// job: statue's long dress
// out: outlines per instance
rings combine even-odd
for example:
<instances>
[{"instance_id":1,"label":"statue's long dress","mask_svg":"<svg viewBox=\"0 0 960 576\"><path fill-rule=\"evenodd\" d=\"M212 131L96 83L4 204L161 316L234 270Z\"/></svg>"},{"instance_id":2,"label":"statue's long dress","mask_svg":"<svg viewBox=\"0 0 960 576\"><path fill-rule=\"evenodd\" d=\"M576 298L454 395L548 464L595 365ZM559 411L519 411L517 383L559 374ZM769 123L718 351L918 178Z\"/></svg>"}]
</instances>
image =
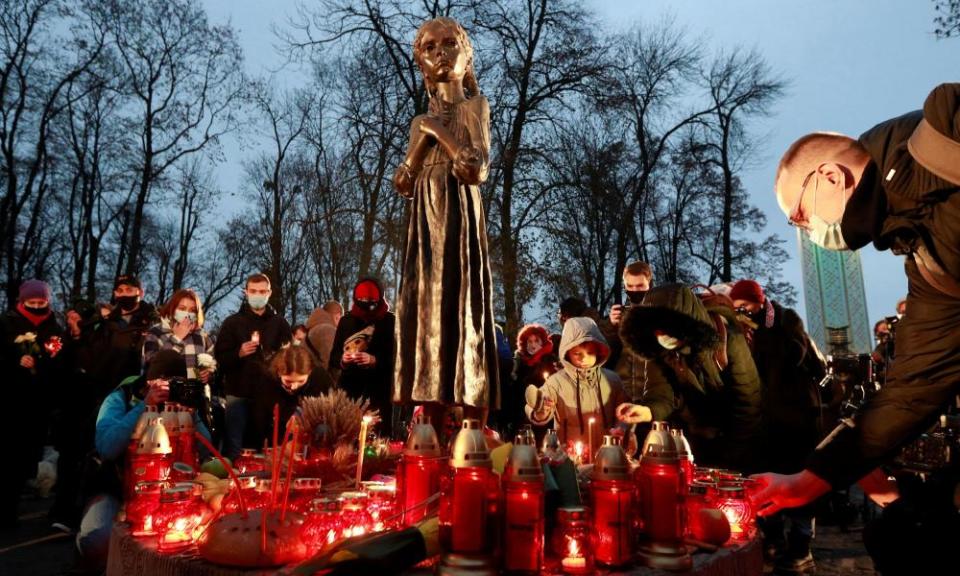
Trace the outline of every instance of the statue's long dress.
<instances>
[{"instance_id":1,"label":"statue's long dress","mask_svg":"<svg viewBox=\"0 0 960 576\"><path fill-rule=\"evenodd\" d=\"M410 220L403 258L401 283L398 295L396 333L397 350L394 402L436 402L484 407L499 398L499 388L492 299L493 290L488 253L485 217L478 185L460 183L455 174L472 174L473 180L483 181L487 174L489 143L489 107L481 95L453 106L447 127L464 149L453 162L441 147L434 142L415 181Z\"/></svg>"}]
</instances>

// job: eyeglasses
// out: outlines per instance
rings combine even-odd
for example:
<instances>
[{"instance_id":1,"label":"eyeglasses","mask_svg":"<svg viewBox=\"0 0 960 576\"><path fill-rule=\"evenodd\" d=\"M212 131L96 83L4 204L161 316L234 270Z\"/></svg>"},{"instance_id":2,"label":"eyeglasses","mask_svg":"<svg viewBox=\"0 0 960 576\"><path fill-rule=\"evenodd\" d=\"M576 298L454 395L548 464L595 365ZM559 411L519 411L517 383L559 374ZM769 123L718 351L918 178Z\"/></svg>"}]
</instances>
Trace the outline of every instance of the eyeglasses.
<instances>
[{"instance_id":1,"label":"eyeglasses","mask_svg":"<svg viewBox=\"0 0 960 576\"><path fill-rule=\"evenodd\" d=\"M788 225L805 230L812 229L806 216L801 219L802 214L800 208L805 192L810 181L819 167L809 172L805 177L802 183L799 195L795 203L788 216Z\"/></svg>"}]
</instances>

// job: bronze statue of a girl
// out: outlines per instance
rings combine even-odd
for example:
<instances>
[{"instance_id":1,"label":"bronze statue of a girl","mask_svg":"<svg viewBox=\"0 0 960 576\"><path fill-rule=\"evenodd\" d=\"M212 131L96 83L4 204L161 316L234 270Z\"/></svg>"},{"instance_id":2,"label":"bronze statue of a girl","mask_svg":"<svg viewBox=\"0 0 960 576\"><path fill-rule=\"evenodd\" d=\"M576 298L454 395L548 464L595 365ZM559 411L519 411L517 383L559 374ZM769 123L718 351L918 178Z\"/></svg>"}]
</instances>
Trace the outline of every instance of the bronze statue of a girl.
<instances>
[{"instance_id":1,"label":"bronze statue of a girl","mask_svg":"<svg viewBox=\"0 0 960 576\"><path fill-rule=\"evenodd\" d=\"M499 390L492 299L493 288L488 256L485 216L479 186L487 178L489 162L489 104L479 91L474 73L472 46L464 29L451 18L438 18L421 25L414 42L414 58L420 68L429 97L428 113L413 118L407 155L398 168L393 181L399 193L412 201L397 307L397 346L394 402L425 403L434 420L443 406L463 405L467 417L482 417Z\"/></svg>"}]
</instances>

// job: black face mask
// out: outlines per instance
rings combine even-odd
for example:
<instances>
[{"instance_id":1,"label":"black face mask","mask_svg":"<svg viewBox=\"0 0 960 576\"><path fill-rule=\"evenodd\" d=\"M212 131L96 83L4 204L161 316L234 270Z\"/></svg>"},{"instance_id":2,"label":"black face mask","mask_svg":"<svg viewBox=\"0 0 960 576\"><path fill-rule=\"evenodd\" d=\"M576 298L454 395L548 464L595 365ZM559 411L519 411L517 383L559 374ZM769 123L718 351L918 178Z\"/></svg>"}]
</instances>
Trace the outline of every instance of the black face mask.
<instances>
[{"instance_id":1,"label":"black face mask","mask_svg":"<svg viewBox=\"0 0 960 576\"><path fill-rule=\"evenodd\" d=\"M117 304L122 311L131 311L137 307L138 303L139 296L121 296L116 298Z\"/></svg>"},{"instance_id":2,"label":"black face mask","mask_svg":"<svg viewBox=\"0 0 960 576\"><path fill-rule=\"evenodd\" d=\"M763 325L765 318L765 311L762 307L761 309L755 312L751 313L747 315L758 327Z\"/></svg>"},{"instance_id":3,"label":"black face mask","mask_svg":"<svg viewBox=\"0 0 960 576\"><path fill-rule=\"evenodd\" d=\"M24 306L25 309L32 314L39 316L43 316L47 314L50 310L49 306L37 307Z\"/></svg>"},{"instance_id":4,"label":"black face mask","mask_svg":"<svg viewBox=\"0 0 960 576\"><path fill-rule=\"evenodd\" d=\"M627 295L629 302L633 305L637 305L641 304L647 292L646 290L630 291L632 290L625 290L625 294Z\"/></svg>"},{"instance_id":5,"label":"black face mask","mask_svg":"<svg viewBox=\"0 0 960 576\"><path fill-rule=\"evenodd\" d=\"M370 312L374 312L378 307L380 301L356 301L357 307L363 310Z\"/></svg>"}]
</instances>

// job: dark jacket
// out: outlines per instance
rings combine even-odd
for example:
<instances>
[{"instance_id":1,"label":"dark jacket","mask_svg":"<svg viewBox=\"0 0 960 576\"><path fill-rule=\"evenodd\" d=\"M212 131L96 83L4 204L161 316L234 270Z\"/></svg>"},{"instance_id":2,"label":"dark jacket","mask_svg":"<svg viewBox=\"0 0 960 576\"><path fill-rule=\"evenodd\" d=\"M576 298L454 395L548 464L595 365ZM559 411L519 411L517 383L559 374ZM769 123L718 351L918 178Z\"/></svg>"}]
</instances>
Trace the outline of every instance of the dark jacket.
<instances>
[{"instance_id":1,"label":"dark jacket","mask_svg":"<svg viewBox=\"0 0 960 576\"><path fill-rule=\"evenodd\" d=\"M297 409L301 398L325 394L334 387L334 383L328 372L323 368L319 366L312 371L306 384L292 394L283 389L279 379L276 375L265 371L261 376L263 380L256 388L253 399L252 418L253 429L251 439L254 443L252 447L260 448L266 442L272 442L273 418L273 405L279 405L279 434L282 439L287 422Z\"/></svg>"},{"instance_id":2,"label":"dark jacket","mask_svg":"<svg viewBox=\"0 0 960 576\"><path fill-rule=\"evenodd\" d=\"M352 398L356 399L362 397L369 399L372 408L380 411L381 422L379 426L382 433L389 434L392 429L392 386L394 374L395 333L395 315L391 312L385 310L377 320L368 320L353 312L345 315L339 322L330 355L330 373L339 386ZM354 364L342 365L345 340L356 334L372 326L373 334L365 351L376 358L376 365L371 368L358 366Z\"/></svg>"},{"instance_id":3,"label":"dark jacket","mask_svg":"<svg viewBox=\"0 0 960 576\"><path fill-rule=\"evenodd\" d=\"M809 453L821 438L820 413L821 407L819 385L825 374L824 362L804 329L803 321L794 310L782 307L778 302L771 301L774 313L771 325L760 324L753 334L752 353L764 390L763 401L767 446L764 451L769 465L765 468L778 473L792 473L800 471Z\"/></svg>"},{"instance_id":4,"label":"dark jacket","mask_svg":"<svg viewBox=\"0 0 960 576\"><path fill-rule=\"evenodd\" d=\"M112 313L89 334L82 335L92 350L94 361L94 377L98 382L98 388L103 391L112 390L128 377L141 374L141 360L142 348L146 331L160 320L153 305L147 302L141 301L138 307L126 320L118 306Z\"/></svg>"},{"instance_id":5,"label":"dark jacket","mask_svg":"<svg viewBox=\"0 0 960 576\"><path fill-rule=\"evenodd\" d=\"M906 142L922 118L917 111L884 122L864 133L859 139L872 159L845 209L842 225L843 238L851 249L858 249L872 241L877 249L910 255L905 261L908 282L907 313L898 325L895 338L896 360L886 377L886 384L855 416L856 427L843 429L810 456L806 468L838 489L847 486L889 459L903 446L931 427L960 390L960 300L931 285L919 270L914 253L923 247L952 278L960 280L960 183L950 183L931 174L912 158ZM930 93L922 115L930 123L946 130L945 135L958 142L960 135L960 84L945 84Z\"/></svg>"},{"instance_id":6,"label":"dark jacket","mask_svg":"<svg viewBox=\"0 0 960 576\"><path fill-rule=\"evenodd\" d=\"M238 312L225 319L221 327L214 350L219 370L223 373L225 394L251 399L261 378L261 372L271 356L285 344L291 341L292 333L288 322L269 304L261 315L256 314L245 301ZM260 333L260 346L255 353L243 358L239 356L240 348L243 343L249 341L254 330Z\"/></svg>"},{"instance_id":7,"label":"dark jacket","mask_svg":"<svg viewBox=\"0 0 960 576\"><path fill-rule=\"evenodd\" d=\"M747 472L756 465L755 458L762 437L761 384L745 338L731 317L721 319L726 327L726 366L721 370L714 355L720 343L713 318L695 294L684 285L672 284L650 289L641 306L632 308L624 318L621 327L621 338L630 351L648 360L645 398L640 402L651 408L655 420L665 419L685 429L698 464L733 468ZM657 329L683 341L681 348L670 351L660 345L655 334Z\"/></svg>"}]
</instances>

